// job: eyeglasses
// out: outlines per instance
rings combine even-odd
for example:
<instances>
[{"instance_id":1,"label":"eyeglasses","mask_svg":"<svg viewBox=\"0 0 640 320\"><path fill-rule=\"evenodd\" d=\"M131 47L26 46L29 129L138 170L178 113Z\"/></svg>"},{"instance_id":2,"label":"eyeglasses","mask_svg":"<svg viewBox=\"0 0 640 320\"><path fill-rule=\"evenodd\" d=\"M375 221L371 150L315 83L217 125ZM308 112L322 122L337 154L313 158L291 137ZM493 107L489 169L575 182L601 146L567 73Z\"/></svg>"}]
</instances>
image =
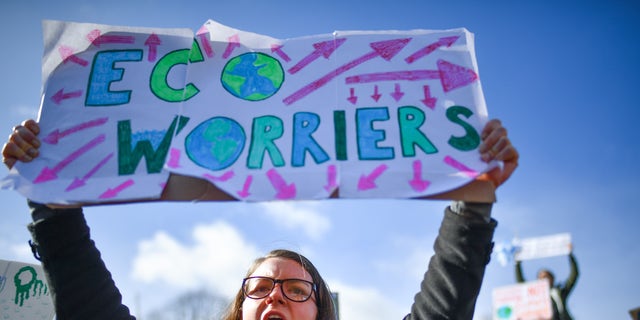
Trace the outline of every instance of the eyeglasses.
<instances>
[{"instance_id":1,"label":"eyeglasses","mask_svg":"<svg viewBox=\"0 0 640 320\"><path fill-rule=\"evenodd\" d=\"M276 284L280 283L281 292L288 299L295 302L304 302L308 300L316 290L316 285L312 282L300 279L275 279L268 277L263 277L257 276L245 278L242 286L245 296L252 299L261 299L267 297L273 290Z\"/></svg>"}]
</instances>

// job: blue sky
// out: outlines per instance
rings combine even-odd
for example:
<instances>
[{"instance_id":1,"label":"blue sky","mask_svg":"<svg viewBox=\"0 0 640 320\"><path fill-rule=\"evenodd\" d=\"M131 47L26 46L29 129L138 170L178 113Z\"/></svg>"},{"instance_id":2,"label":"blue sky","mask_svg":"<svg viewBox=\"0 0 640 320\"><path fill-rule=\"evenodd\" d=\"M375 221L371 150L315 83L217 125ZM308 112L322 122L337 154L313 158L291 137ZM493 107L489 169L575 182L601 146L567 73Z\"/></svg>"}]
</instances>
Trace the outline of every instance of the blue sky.
<instances>
[{"instance_id":1,"label":"blue sky","mask_svg":"<svg viewBox=\"0 0 640 320\"><path fill-rule=\"evenodd\" d=\"M495 242L567 232L571 233L582 275L568 303L576 319L626 319L628 310L640 306L638 267L640 260L638 237L640 211L627 203L640 196L637 142L640 138L636 123L640 116L636 101L640 70L640 4L634 1L319 1L315 2L297 1L56 1L4 0L0 6L0 37L4 42L0 51L2 114L0 125L8 135L12 126L37 114L41 84L42 18L118 25L198 29L208 18L238 29L283 39L342 30L433 29L466 28L475 34L477 58L489 115L502 120L521 155L520 167L510 181L499 190L493 215L499 222ZM314 261L334 290L340 292L342 319L399 319L408 312L428 260L446 202L406 200L334 200L267 204L221 203L152 203L88 208L86 215L103 256L124 295L125 302L144 315L182 291L206 287L227 295L236 290L251 258L280 246L300 251ZM12 191L0 191L3 210L0 226L0 258L33 262L26 245L28 216L24 198ZM476 310L476 319L490 319L492 289L514 283L513 266L503 267L495 259L489 264ZM551 267L561 280L568 275L568 263L564 257L525 262L524 274L532 278L540 267Z\"/></svg>"}]
</instances>

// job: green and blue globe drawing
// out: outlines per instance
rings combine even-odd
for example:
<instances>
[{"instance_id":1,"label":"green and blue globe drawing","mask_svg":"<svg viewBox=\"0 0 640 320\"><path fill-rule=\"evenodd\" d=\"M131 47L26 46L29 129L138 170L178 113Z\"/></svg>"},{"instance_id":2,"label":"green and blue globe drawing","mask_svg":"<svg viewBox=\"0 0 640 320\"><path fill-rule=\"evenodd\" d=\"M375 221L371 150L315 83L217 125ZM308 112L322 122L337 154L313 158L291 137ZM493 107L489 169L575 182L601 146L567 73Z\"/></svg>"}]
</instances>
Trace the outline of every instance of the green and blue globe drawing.
<instances>
[{"instance_id":1,"label":"green and blue globe drawing","mask_svg":"<svg viewBox=\"0 0 640 320\"><path fill-rule=\"evenodd\" d=\"M189 133L185 140L185 150L188 156L195 164L213 171L225 169L233 164L240 155L245 145L246 137L244 130L236 121L225 117L214 117L205 121L200 124Z\"/></svg>"},{"instance_id":2,"label":"green and blue globe drawing","mask_svg":"<svg viewBox=\"0 0 640 320\"><path fill-rule=\"evenodd\" d=\"M266 99L275 94L280 88L284 81L284 71L279 61L271 56L257 52L248 52L235 57L229 60L222 71L221 78L222 85L230 94L241 99L249 101L258 101Z\"/></svg>"}]
</instances>

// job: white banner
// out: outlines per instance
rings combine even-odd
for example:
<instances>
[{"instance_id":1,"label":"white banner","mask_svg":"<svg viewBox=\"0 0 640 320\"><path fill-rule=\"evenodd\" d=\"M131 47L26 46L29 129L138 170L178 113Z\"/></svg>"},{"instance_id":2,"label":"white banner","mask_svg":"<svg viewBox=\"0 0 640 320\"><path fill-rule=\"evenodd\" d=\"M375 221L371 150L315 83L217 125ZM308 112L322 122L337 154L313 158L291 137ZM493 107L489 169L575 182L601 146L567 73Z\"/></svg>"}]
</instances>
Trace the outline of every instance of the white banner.
<instances>
[{"instance_id":1,"label":"white banner","mask_svg":"<svg viewBox=\"0 0 640 320\"><path fill-rule=\"evenodd\" d=\"M518 261L543 258L557 256L568 255L571 251L571 235L568 233L563 233L561 234L551 235L542 237L530 238L514 241L517 250L515 253L515 260Z\"/></svg>"}]
</instances>

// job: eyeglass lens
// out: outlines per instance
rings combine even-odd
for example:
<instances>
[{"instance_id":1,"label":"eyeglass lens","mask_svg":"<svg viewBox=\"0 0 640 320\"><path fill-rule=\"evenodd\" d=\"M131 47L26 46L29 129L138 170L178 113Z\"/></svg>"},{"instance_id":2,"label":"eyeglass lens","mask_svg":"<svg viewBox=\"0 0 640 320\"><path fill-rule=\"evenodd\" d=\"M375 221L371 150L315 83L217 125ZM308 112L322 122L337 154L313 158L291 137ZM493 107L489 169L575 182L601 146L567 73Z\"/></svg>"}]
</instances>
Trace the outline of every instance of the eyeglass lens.
<instances>
[{"instance_id":1,"label":"eyeglass lens","mask_svg":"<svg viewBox=\"0 0 640 320\"><path fill-rule=\"evenodd\" d=\"M281 290L285 297L292 301L301 302L308 300L312 294L313 290L313 283L300 279L290 279L278 280L266 277L251 277L244 280L244 286L243 290L248 297L254 299L260 299L269 295L274 288L276 283L281 283Z\"/></svg>"}]
</instances>

